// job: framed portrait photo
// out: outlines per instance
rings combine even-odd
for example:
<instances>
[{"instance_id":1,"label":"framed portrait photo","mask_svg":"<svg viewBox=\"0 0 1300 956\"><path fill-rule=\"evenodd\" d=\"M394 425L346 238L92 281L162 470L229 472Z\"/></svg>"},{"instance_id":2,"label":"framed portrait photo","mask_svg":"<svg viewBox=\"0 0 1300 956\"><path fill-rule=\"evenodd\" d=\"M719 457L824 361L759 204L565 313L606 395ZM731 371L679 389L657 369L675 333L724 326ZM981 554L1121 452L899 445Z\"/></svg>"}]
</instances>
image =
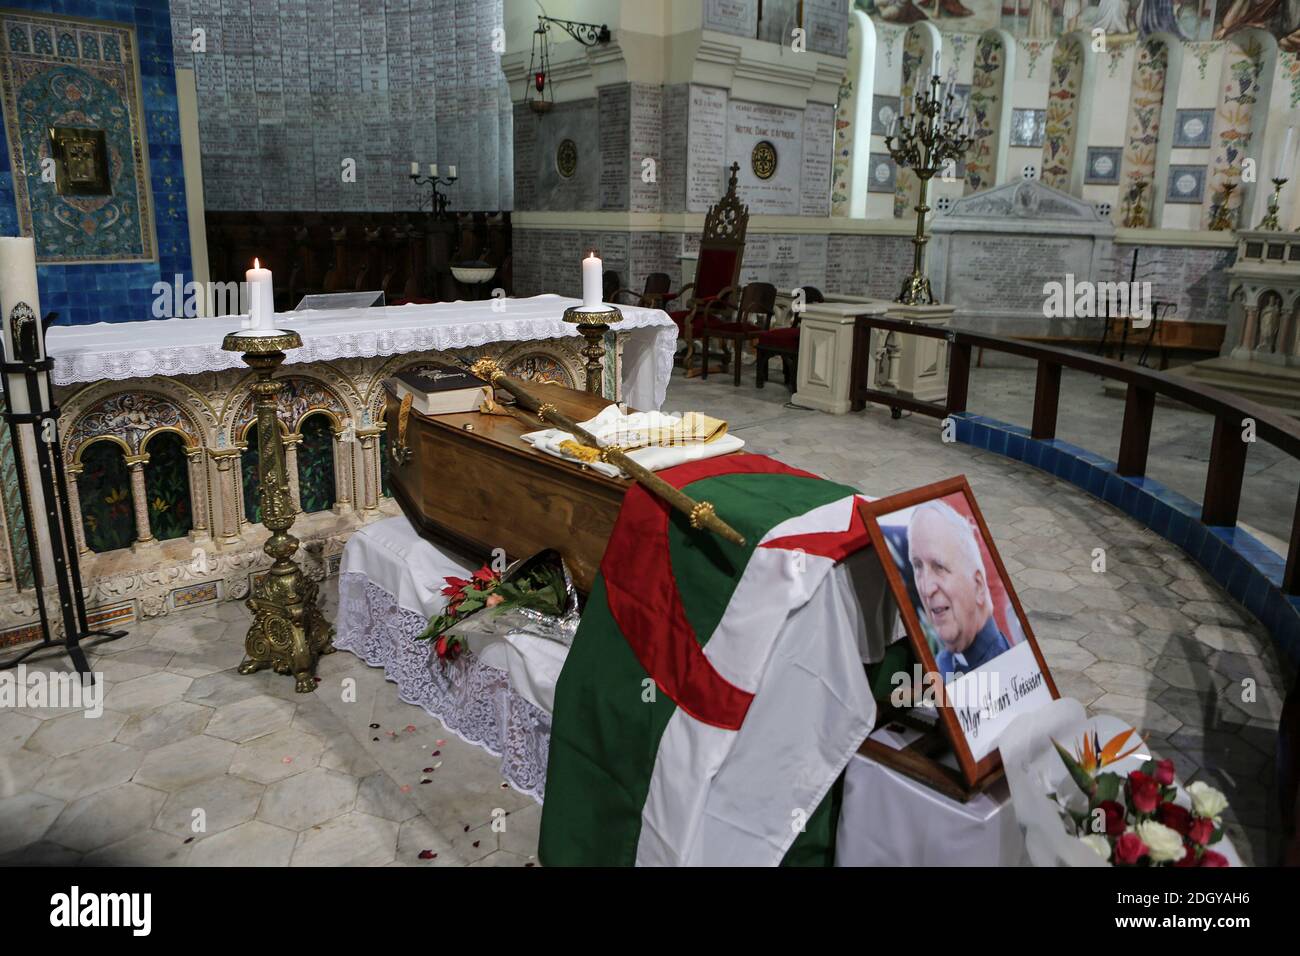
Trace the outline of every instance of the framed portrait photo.
<instances>
[{"instance_id":1,"label":"framed portrait photo","mask_svg":"<svg viewBox=\"0 0 1300 956\"><path fill-rule=\"evenodd\" d=\"M1172 146L1176 148L1210 148L1214 117L1214 109L1177 109Z\"/></svg>"},{"instance_id":2,"label":"framed portrait photo","mask_svg":"<svg viewBox=\"0 0 1300 956\"><path fill-rule=\"evenodd\" d=\"M1086 184L1115 185L1119 184L1122 153L1122 147L1088 147L1085 180Z\"/></svg>"},{"instance_id":3,"label":"framed portrait photo","mask_svg":"<svg viewBox=\"0 0 1300 956\"><path fill-rule=\"evenodd\" d=\"M1045 139L1046 109L1025 109L1017 108L1012 110L1012 118L1010 134L1010 145L1014 147L1042 147Z\"/></svg>"},{"instance_id":4,"label":"framed portrait photo","mask_svg":"<svg viewBox=\"0 0 1300 956\"><path fill-rule=\"evenodd\" d=\"M892 122L899 114L901 101L899 96L883 95L873 95L871 133L877 135L887 135Z\"/></svg>"},{"instance_id":5,"label":"framed portrait photo","mask_svg":"<svg viewBox=\"0 0 1300 956\"><path fill-rule=\"evenodd\" d=\"M1165 202L1172 203L1200 204L1204 198L1206 167L1191 165L1170 165Z\"/></svg>"},{"instance_id":6,"label":"framed portrait photo","mask_svg":"<svg viewBox=\"0 0 1300 956\"><path fill-rule=\"evenodd\" d=\"M912 688L913 708L936 710L967 786L977 788L1000 770L998 736L1017 717L1040 707L1060 696L966 479L961 476L861 505L865 522L894 597L922 679L922 688Z\"/></svg>"},{"instance_id":7,"label":"framed portrait photo","mask_svg":"<svg viewBox=\"0 0 1300 956\"><path fill-rule=\"evenodd\" d=\"M888 153L880 153L872 152L869 157L868 172L868 193L894 193L897 175L896 163Z\"/></svg>"}]
</instances>

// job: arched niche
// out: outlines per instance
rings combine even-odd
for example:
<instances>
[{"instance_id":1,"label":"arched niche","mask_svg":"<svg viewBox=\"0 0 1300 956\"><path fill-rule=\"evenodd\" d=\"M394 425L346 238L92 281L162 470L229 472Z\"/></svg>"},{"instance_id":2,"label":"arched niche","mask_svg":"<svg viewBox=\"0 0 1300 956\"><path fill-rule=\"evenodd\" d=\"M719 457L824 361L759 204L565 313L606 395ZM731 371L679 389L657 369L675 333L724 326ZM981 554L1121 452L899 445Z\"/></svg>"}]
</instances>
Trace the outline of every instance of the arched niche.
<instances>
[{"instance_id":1,"label":"arched niche","mask_svg":"<svg viewBox=\"0 0 1300 956\"><path fill-rule=\"evenodd\" d=\"M1073 33L1061 37L1056 44L1051 62L1040 179L1047 185L1075 195L1081 195L1084 175L1084 163L1078 160L1080 130L1088 130L1091 114L1093 60L1087 41L1081 34Z\"/></svg>"},{"instance_id":2,"label":"arched niche","mask_svg":"<svg viewBox=\"0 0 1300 956\"><path fill-rule=\"evenodd\" d=\"M144 462L145 503L151 535L157 540L167 540L188 535L195 527L191 481L190 446L182 432L170 428L157 430L142 441L142 453L147 456Z\"/></svg>"},{"instance_id":3,"label":"arched niche","mask_svg":"<svg viewBox=\"0 0 1300 956\"><path fill-rule=\"evenodd\" d=\"M337 499L335 449L336 422L328 413L319 410L304 417L298 428L301 439L296 455L297 481L300 509L305 512L327 511L333 508Z\"/></svg>"},{"instance_id":4,"label":"arched niche","mask_svg":"<svg viewBox=\"0 0 1300 956\"><path fill-rule=\"evenodd\" d=\"M987 30L977 38L975 49L970 101L973 145L966 155L966 171L964 192L968 194L990 188L1005 179L1006 147L1009 137L1011 98L1007 94L1008 77L1014 76L1014 39L1003 30Z\"/></svg>"},{"instance_id":5,"label":"arched niche","mask_svg":"<svg viewBox=\"0 0 1300 956\"><path fill-rule=\"evenodd\" d=\"M832 176L831 214L836 217L865 218L867 213L867 181L870 165L872 112L877 39L875 26L869 17L859 9L850 11L847 67L839 89L835 115L835 138Z\"/></svg>"},{"instance_id":6,"label":"arched niche","mask_svg":"<svg viewBox=\"0 0 1300 956\"><path fill-rule=\"evenodd\" d=\"M74 471L86 548L92 552L103 553L129 547L136 538L136 525L130 476L127 460L130 450L125 441L114 435L102 435L81 445L77 452Z\"/></svg>"},{"instance_id":7,"label":"arched niche","mask_svg":"<svg viewBox=\"0 0 1300 956\"><path fill-rule=\"evenodd\" d=\"M900 109L905 114L915 94L928 86L930 77L938 74L940 57L943 46L941 36L937 28L927 20L911 24L904 37L902 52L902 81L900 87ZM894 204L894 218L906 218L913 215L913 207L917 204L919 180L910 169L900 168L897 171Z\"/></svg>"},{"instance_id":8,"label":"arched niche","mask_svg":"<svg viewBox=\"0 0 1300 956\"><path fill-rule=\"evenodd\" d=\"M1276 38L1266 31L1252 28L1228 34L1222 58L1207 177L1201 206L1200 227L1207 227L1226 194L1225 185L1230 181L1238 184L1226 200L1230 221L1238 228L1249 228L1255 224L1250 219L1257 184L1244 181L1241 174L1242 162L1253 157L1256 163L1256 180L1267 172L1260 166L1260 150L1262 146L1278 53Z\"/></svg>"}]
</instances>

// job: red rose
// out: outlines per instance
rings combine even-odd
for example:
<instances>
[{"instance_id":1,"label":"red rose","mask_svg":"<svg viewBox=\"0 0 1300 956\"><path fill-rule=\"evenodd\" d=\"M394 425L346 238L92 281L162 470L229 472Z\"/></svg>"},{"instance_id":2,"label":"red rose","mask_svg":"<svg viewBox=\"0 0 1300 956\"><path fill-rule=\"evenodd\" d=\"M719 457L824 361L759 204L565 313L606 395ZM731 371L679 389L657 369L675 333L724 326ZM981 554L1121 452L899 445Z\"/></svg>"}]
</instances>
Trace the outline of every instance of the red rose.
<instances>
[{"instance_id":1,"label":"red rose","mask_svg":"<svg viewBox=\"0 0 1300 956\"><path fill-rule=\"evenodd\" d=\"M1121 835L1116 842L1114 850L1116 863L1123 865L1135 865L1139 859L1148 854L1148 849L1136 832L1129 831Z\"/></svg>"},{"instance_id":2,"label":"red rose","mask_svg":"<svg viewBox=\"0 0 1300 956\"><path fill-rule=\"evenodd\" d=\"M1187 836L1192 820L1190 811L1169 801L1160 805L1156 814L1157 821L1184 836Z\"/></svg>"},{"instance_id":3,"label":"red rose","mask_svg":"<svg viewBox=\"0 0 1300 956\"><path fill-rule=\"evenodd\" d=\"M1172 786L1174 782L1174 765L1172 760L1168 759L1157 760L1154 776L1158 783L1164 786Z\"/></svg>"},{"instance_id":4,"label":"red rose","mask_svg":"<svg viewBox=\"0 0 1300 956\"><path fill-rule=\"evenodd\" d=\"M448 639L445 634L437 639L435 646L436 653L440 657L446 657Z\"/></svg>"},{"instance_id":5,"label":"red rose","mask_svg":"<svg viewBox=\"0 0 1300 956\"><path fill-rule=\"evenodd\" d=\"M1155 810L1159 802L1159 784L1156 779L1139 771L1134 771L1128 775L1129 799L1129 804L1139 814L1150 814Z\"/></svg>"},{"instance_id":6,"label":"red rose","mask_svg":"<svg viewBox=\"0 0 1300 956\"><path fill-rule=\"evenodd\" d=\"M1098 808L1103 809L1105 816L1105 836L1118 836L1124 832L1125 826L1125 812L1123 806L1116 801L1107 800L1098 804Z\"/></svg>"},{"instance_id":7,"label":"red rose","mask_svg":"<svg viewBox=\"0 0 1300 956\"><path fill-rule=\"evenodd\" d=\"M1203 846L1208 844L1214 832L1214 821L1208 818L1201 817L1193 819L1185 834L1191 842Z\"/></svg>"},{"instance_id":8,"label":"red rose","mask_svg":"<svg viewBox=\"0 0 1300 956\"><path fill-rule=\"evenodd\" d=\"M1199 862L1197 858L1195 849L1190 845L1185 845L1185 853L1181 860L1173 864L1176 867L1195 867L1199 866Z\"/></svg>"},{"instance_id":9,"label":"red rose","mask_svg":"<svg viewBox=\"0 0 1300 956\"><path fill-rule=\"evenodd\" d=\"M1205 850L1201 857L1200 866L1216 868L1223 867L1229 867L1229 863L1225 856L1212 850Z\"/></svg>"}]
</instances>

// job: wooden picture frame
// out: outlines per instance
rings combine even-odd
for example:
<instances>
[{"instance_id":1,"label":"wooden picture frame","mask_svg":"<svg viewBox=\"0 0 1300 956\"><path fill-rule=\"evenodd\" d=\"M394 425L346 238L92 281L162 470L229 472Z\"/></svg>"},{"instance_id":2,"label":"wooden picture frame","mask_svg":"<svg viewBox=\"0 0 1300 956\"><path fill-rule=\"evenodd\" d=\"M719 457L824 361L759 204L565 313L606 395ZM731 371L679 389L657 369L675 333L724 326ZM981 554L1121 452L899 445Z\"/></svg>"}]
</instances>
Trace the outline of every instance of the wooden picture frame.
<instances>
[{"instance_id":1,"label":"wooden picture frame","mask_svg":"<svg viewBox=\"0 0 1300 956\"><path fill-rule=\"evenodd\" d=\"M1001 775L1001 762L995 739L1011 718L1060 696L967 479L962 475L881 499L859 502L862 514L898 608L914 658L919 662L923 680L937 696L938 724L956 756L962 779L947 781L958 787L945 786L937 764L929 769L905 766L909 760L915 765L917 754L900 754L896 762L900 769L964 800ZM904 576L885 526L896 536L897 520L881 525L883 520L932 502L941 502L977 536L981 561L975 571L984 571L983 589L990 607L978 634L984 635L988 624L1007 647L993 652L982 663L970 665L962 655L973 643L945 658L969 667L946 682L919 614L915 589ZM954 703L953 690L961 697L991 682L997 697L980 696L976 699L999 706L991 713ZM954 615L944 627L957 623L961 610L950 596L942 615ZM1011 688L1000 687L1002 670L1013 667ZM996 727L982 742L977 739L983 720L985 728ZM989 579L991 571L997 573L997 584ZM937 508L931 510L943 516L949 513ZM879 754L882 747L870 749L873 756ZM925 747L933 752L932 740Z\"/></svg>"}]
</instances>

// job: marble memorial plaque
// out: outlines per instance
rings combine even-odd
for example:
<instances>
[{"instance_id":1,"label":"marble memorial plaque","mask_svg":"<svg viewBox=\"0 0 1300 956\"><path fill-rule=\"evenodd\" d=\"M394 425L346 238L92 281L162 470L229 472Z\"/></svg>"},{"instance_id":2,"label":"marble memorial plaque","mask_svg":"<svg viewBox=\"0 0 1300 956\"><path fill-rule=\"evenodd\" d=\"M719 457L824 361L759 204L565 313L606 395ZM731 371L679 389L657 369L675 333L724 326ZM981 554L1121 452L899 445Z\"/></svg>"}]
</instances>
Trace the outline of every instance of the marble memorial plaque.
<instances>
[{"instance_id":1,"label":"marble memorial plaque","mask_svg":"<svg viewBox=\"0 0 1300 956\"><path fill-rule=\"evenodd\" d=\"M807 216L829 216L834 133L835 129L834 108L829 105L810 102L804 110L803 125L801 189L800 214Z\"/></svg>"},{"instance_id":2,"label":"marble memorial plaque","mask_svg":"<svg viewBox=\"0 0 1300 956\"><path fill-rule=\"evenodd\" d=\"M827 54L839 57L846 57L848 50L848 27L842 0L803 0L803 25L806 32L807 49L812 52Z\"/></svg>"},{"instance_id":3,"label":"marble memorial plaque","mask_svg":"<svg viewBox=\"0 0 1300 956\"><path fill-rule=\"evenodd\" d=\"M726 188L725 166L730 165L730 158L723 162L722 158L728 155L728 127L727 92L721 89L692 85L690 89L688 154L687 159L687 212L703 212L720 199ZM742 175L748 168L749 158L747 153L742 164Z\"/></svg>"},{"instance_id":4,"label":"marble memorial plaque","mask_svg":"<svg viewBox=\"0 0 1300 956\"><path fill-rule=\"evenodd\" d=\"M662 143L663 125L663 93L661 87L639 83L630 85L629 125L630 129L630 162L628 172L630 187L629 210L633 212L660 212L660 181L664 159Z\"/></svg>"},{"instance_id":5,"label":"marble memorial plaque","mask_svg":"<svg viewBox=\"0 0 1300 956\"><path fill-rule=\"evenodd\" d=\"M739 164L738 191L741 201L749 205L751 214L800 214L800 187L802 168L802 115L800 111L774 106L734 100L728 104L726 131L726 167L734 162ZM761 142L771 143L776 153L776 167L767 179L760 179L753 169L752 160L755 148Z\"/></svg>"},{"instance_id":6,"label":"marble memorial plaque","mask_svg":"<svg viewBox=\"0 0 1300 956\"><path fill-rule=\"evenodd\" d=\"M745 37L755 37L757 33L759 0L704 0L702 24L704 29Z\"/></svg>"},{"instance_id":7,"label":"marble memorial plaque","mask_svg":"<svg viewBox=\"0 0 1300 956\"><path fill-rule=\"evenodd\" d=\"M616 84L598 88L599 194L598 208L603 211L622 211L628 208L630 187L629 178L630 148L629 122L630 116L630 90L628 84Z\"/></svg>"},{"instance_id":8,"label":"marble memorial plaque","mask_svg":"<svg viewBox=\"0 0 1300 956\"><path fill-rule=\"evenodd\" d=\"M687 150L690 89L689 84L673 84L664 86L663 95L662 151L658 171L662 212L678 213L686 211L687 191Z\"/></svg>"},{"instance_id":9,"label":"marble memorial plaque","mask_svg":"<svg viewBox=\"0 0 1300 956\"><path fill-rule=\"evenodd\" d=\"M1044 300L1043 285L1047 282L1063 282L1068 273L1082 278L1089 275L1092 243L1089 238L967 233L952 236L945 300L959 307L984 308L995 302L1000 312L1042 312Z\"/></svg>"}]
</instances>

